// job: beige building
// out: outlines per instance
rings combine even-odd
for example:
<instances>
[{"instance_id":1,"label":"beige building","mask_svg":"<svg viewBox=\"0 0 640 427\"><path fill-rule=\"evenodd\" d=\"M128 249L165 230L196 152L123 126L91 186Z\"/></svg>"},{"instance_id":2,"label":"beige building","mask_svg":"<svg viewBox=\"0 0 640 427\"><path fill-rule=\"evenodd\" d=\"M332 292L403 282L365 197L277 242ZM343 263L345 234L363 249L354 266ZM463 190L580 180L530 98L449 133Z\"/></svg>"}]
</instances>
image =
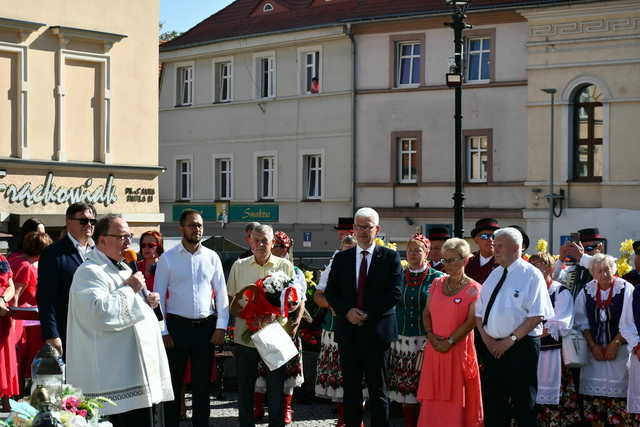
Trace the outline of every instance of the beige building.
<instances>
[{"instance_id":1,"label":"beige building","mask_svg":"<svg viewBox=\"0 0 640 427\"><path fill-rule=\"evenodd\" d=\"M43 221L53 231L64 225L64 212L69 203L80 201L94 203L99 213L122 213L137 234L164 221L159 211L157 177L164 171L158 164L157 78L158 66L158 2L154 0L115 0L106 5L76 0L59 0L42 5L40 1L4 2L0 5L0 93L9 95L0 98L0 219L4 231L13 231L26 219L33 216Z\"/></svg>"}]
</instances>

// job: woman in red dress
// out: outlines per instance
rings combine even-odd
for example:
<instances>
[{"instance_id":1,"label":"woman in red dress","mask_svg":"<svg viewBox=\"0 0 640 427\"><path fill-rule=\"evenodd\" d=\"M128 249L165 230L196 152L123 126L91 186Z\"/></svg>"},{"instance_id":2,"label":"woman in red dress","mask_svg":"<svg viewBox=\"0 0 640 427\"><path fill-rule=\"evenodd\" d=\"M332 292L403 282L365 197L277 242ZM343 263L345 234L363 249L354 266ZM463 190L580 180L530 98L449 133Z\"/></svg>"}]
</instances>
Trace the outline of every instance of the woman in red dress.
<instances>
[{"instance_id":1,"label":"woman in red dress","mask_svg":"<svg viewBox=\"0 0 640 427\"><path fill-rule=\"evenodd\" d=\"M15 305L19 307L37 307L36 295L38 272L37 262L42 251L52 243L52 239L45 233L36 231L27 233L24 237L20 252L8 260L13 274L13 279L15 286ZM42 346L43 342L39 320L15 320L22 324L22 339L18 339L17 353L20 384L24 385L24 380L31 377L31 362Z\"/></svg>"},{"instance_id":2,"label":"woman in red dress","mask_svg":"<svg viewBox=\"0 0 640 427\"><path fill-rule=\"evenodd\" d=\"M145 278L146 286L149 292L153 292L156 266L159 258L164 253L163 242L163 238L162 234L156 231L146 231L141 235L140 242L140 250L142 257L137 263L138 271L142 272Z\"/></svg>"},{"instance_id":3,"label":"woman in red dress","mask_svg":"<svg viewBox=\"0 0 640 427\"><path fill-rule=\"evenodd\" d=\"M19 385L13 326L13 321L10 316L9 303L14 297L15 289L12 278L12 273L7 259L2 255L0 255L0 398L2 398L2 408L3 412L8 412L8 397L20 394Z\"/></svg>"},{"instance_id":4,"label":"woman in red dress","mask_svg":"<svg viewBox=\"0 0 640 427\"><path fill-rule=\"evenodd\" d=\"M475 302L480 293L480 285L465 274L464 269L471 255L468 243L462 239L454 238L446 241L442 246L443 262L447 275L433 280L423 319L428 342L424 350L424 358L417 398L421 403L418 426L442 427L483 427L483 416L479 369L474 344L474 336L471 332L475 324Z\"/></svg>"}]
</instances>

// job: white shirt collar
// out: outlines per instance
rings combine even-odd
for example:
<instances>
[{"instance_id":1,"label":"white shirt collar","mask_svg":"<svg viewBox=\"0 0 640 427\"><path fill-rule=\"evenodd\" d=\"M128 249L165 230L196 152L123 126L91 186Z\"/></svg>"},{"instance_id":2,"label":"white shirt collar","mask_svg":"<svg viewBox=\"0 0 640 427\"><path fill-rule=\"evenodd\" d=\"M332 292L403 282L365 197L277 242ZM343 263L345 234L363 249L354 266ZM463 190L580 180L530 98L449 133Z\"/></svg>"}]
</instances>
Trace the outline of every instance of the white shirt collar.
<instances>
[{"instance_id":1,"label":"white shirt collar","mask_svg":"<svg viewBox=\"0 0 640 427\"><path fill-rule=\"evenodd\" d=\"M375 241L372 245L365 249L363 249L358 245L356 249L356 254L359 258L360 257L362 252L365 250L368 252L368 256L372 255L372 254L376 246Z\"/></svg>"},{"instance_id":2,"label":"white shirt collar","mask_svg":"<svg viewBox=\"0 0 640 427\"><path fill-rule=\"evenodd\" d=\"M73 243L74 247L79 248L86 249L91 248L95 246L93 241L92 238L89 238L86 246L82 245L81 245L79 241L75 239L71 233L67 233L67 235Z\"/></svg>"},{"instance_id":3,"label":"white shirt collar","mask_svg":"<svg viewBox=\"0 0 640 427\"><path fill-rule=\"evenodd\" d=\"M418 269L412 269L409 267L407 267L410 273L421 273L425 271L429 268L429 266L428 264Z\"/></svg>"},{"instance_id":4,"label":"white shirt collar","mask_svg":"<svg viewBox=\"0 0 640 427\"><path fill-rule=\"evenodd\" d=\"M487 263L493 259L493 256L485 258L480 253L479 255L480 265L483 266L487 264Z\"/></svg>"},{"instance_id":5,"label":"white shirt collar","mask_svg":"<svg viewBox=\"0 0 640 427\"><path fill-rule=\"evenodd\" d=\"M183 243L181 239L179 246L179 250L187 254L192 255L198 254L201 250L203 246L201 242L196 251L192 253L190 252L185 248Z\"/></svg>"}]
</instances>

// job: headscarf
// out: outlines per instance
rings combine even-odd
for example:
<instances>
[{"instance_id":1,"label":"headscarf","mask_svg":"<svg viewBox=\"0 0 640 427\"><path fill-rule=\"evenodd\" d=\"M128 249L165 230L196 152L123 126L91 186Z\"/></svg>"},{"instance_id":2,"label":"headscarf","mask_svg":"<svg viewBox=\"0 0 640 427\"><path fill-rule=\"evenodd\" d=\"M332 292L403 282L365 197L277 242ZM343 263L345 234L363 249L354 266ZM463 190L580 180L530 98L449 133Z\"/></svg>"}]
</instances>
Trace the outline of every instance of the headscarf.
<instances>
[{"instance_id":1,"label":"headscarf","mask_svg":"<svg viewBox=\"0 0 640 427\"><path fill-rule=\"evenodd\" d=\"M425 249L431 248L430 247L430 240L421 233L416 233L410 238L408 243L412 241L415 241L424 245Z\"/></svg>"},{"instance_id":2,"label":"headscarf","mask_svg":"<svg viewBox=\"0 0 640 427\"><path fill-rule=\"evenodd\" d=\"M291 239L287 234L282 231L278 231L274 233L274 246L276 245L280 245L286 248L287 250L291 248L292 244L292 240Z\"/></svg>"}]
</instances>

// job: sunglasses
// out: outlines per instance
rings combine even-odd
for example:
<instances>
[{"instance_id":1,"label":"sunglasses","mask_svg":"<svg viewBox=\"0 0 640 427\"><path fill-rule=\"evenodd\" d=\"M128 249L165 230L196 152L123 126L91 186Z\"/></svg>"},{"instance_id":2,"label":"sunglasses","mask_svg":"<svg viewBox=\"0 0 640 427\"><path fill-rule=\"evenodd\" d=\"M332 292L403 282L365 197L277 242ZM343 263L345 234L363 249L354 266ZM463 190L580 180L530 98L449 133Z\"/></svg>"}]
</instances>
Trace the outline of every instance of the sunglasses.
<instances>
[{"instance_id":1,"label":"sunglasses","mask_svg":"<svg viewBox=\"0 0 640 427\"><path fill-rule=\"evenodd\" d=\"M142 248L154 248L160 246L156 243L144 243L139 246Z\"/></svg>"},{"instance_id":2,"label":"sunglasses","mask_svg":"<svg viewBox=\"0 0 640 427\"><path fill-rule=\"evenodd\" d=\"M584 250L587 252L593 251L596 247L597 246L591 245L584 247Z\"/></svg>"},{"instance_id":3,"label":"sunglasses","mask_svg":"<svg viewBox=\"0 0 640 427\"><path fill-rule=\"evenodd\" d=\"M448 258L441 258L440 261L443 264L449 264L457 262L462 260L464 258L460 257L457 257L459 258L446 259Z\"/></svg>"},{"instance_id":4,"label":"sunglasses","mask_svg":"<svg viewBox=\"0 0 640 427\"><path fill-rule=\"evenodd\" d=\"M484 240L493 240L495 239L495 235L491 233L483 233L479 235L480 238Z\"/></svg>"},{"instance_id":5,"label":"sunglasses","mask_svg":"<svg viewBox=\"0 0 640 427\"><path fill-rule=\"evenodd\" d=\"M69 218L70 220L77 221L82 225L85 226L89 224L90 224L93 226L95 226L97 222L97 220L92 218Z\"/></svg>"}]
</instances>

